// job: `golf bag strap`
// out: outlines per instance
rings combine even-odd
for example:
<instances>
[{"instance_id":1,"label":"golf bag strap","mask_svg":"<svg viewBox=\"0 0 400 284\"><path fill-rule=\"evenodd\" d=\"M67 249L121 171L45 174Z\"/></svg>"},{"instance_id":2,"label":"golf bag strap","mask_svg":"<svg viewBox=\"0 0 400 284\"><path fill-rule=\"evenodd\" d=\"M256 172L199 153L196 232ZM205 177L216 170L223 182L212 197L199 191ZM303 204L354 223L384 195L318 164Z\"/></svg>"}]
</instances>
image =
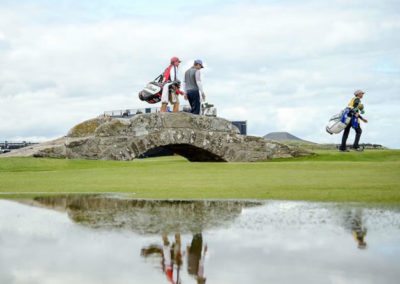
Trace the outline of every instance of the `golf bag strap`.
<instances>
[{"instance_id":1,"label":"golf bag strap","mask_svg":"<svg viewBox=\"0 0 400 284\"><path fill-rule=\"evenodd\" d=\"M156 77L156 78L152 81L157 82L161 83L163 79L163 74L160 74L160 75Z\"/></svg>"}]
</instances>

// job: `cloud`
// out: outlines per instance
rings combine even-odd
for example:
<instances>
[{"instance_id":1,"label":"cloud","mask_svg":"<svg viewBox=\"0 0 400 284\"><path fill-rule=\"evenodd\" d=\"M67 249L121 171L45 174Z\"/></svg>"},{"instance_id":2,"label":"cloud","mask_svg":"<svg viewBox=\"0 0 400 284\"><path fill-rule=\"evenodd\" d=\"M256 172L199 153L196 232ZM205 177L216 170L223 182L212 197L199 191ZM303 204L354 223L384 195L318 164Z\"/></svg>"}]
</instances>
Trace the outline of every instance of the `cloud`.
<instances>
[{"instance_id":1,"label":"cloud","mask_svg":"<svg viewBox=\"0 0 400 284\"><path fill-rule=\"evenodd\" d=\"M127 4L124 0L106 7L104 2L91 5L65 0L58 6L51 1L38 1L8 2L0 10L0 116L6 123L0 124L0 140L39 136L46 138L64 135L68 129L81 120L101 114L105 110L131 108L149 106L137 99L137 94L144 85L163 71L170 57L177 55L183 59L181 75L196 57L203 59L208 66L203 71L204 86L210 102L216 105L221 116L234 120L247 120L249 133L261 136L271 131L285 130L314 141L333 142L339 140L322 131L328 118L346 105L355 89L361 88L367 91L365 102L371 121L365 128L362 139L366 142L382 143L392 147L400 147L400 135L391 131L400 121L397 114L399 110L400 71L400 23L395 2L387 0L378 2L338 1L323 3L315 1L282 1L278 2L248 1L208 2L197 7L179 1L171 3L168 12L152 6ZM380 126L383 118L392 125L388 129ZM59 13L59 7L65 7L65 13ZM28 122L21 122L21 117L27 118ZM385 111L390 104L392 112Z\"/></svg>"}]
</instances>

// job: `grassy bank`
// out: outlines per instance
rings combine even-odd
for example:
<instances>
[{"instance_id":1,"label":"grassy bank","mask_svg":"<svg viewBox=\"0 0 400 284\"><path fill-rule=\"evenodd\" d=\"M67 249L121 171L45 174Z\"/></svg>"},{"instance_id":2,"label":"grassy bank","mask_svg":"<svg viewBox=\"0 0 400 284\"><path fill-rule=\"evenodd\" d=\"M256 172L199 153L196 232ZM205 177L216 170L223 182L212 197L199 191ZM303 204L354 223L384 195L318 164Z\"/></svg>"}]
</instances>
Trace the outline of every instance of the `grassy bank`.
<instances>
[{"instance_id":1,"label":"grassy bank","mask_svg":"<svg viewBox=\"0 0 400 284\"><path fill-rule=\"evenodd\" d=\"M15 193L36 192L126 192L133 193L135 198L186 198L190 199L207 198L229 198L302 200L325 201L355 201L383 203L400 203L400 151L396 150L339 153L334 151L320 151L317 156L288 160L284 159L257 163L191 163L180 157L173 157L138 160L131 162L106 161L66 160L26 158L0 158L0 192L11 192Z\"/></svg>"}]
</instances>

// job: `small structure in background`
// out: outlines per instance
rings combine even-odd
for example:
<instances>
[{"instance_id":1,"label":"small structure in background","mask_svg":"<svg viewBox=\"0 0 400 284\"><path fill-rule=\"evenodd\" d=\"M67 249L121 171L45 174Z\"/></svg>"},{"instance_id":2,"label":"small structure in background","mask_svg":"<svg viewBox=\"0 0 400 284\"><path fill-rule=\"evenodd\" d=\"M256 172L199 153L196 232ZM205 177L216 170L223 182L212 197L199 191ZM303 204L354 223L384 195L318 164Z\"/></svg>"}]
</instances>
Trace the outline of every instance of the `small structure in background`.
<instances>
[{"instance_id":1,"label":"small structure in background","mask_svg":"<svg viewBox=\"0 0 400 284\"><path fill-rule=\"evenodd\" d=\"M14 149L17 149L33 145L37 144L39 143L28 142L24 141L20 142L15 142L3 141L5 142L0 142L0 154L5 153L7 153Z\"/></svg>"},{"instance_id":2,"label":"small structure in background","mask_svg":"<svg viewBox=\"0 0 400 284\"><path fill-rule=\"evenodd\" d=\"M7 153L11 151L12 150L6 149L2 149L4 148L0 147L0 154Z\"/></svg>"},{"instance_id":3,"label":"small structure in background","mask_svg":"<svg viewBox=\"0 0 400 284\"><path fill-rule=\"evenodd\" d=\"M233 125L235 125L239 130L241 135L247 135L247 121L231 121Z\"/></svg>"}]
</instances>

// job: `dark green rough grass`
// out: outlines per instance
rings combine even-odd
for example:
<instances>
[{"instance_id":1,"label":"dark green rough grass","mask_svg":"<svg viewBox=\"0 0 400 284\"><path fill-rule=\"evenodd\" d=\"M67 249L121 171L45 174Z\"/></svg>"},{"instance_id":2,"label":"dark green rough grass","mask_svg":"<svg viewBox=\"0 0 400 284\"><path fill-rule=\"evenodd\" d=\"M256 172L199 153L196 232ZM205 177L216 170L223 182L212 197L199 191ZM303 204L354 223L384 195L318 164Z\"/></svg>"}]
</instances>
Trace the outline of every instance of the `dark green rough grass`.
<instances>
[{"instance_id":1,"label":"dark green rough grass","mask_svg":"<svg viewBox=\"0 0 400 284\"><path fill-rule=\"evenodd\" d=\"M320 151L317 156L294 159L285 159L255 163L191 163L180 157L173 157L139 160L131 162L106 161L67 160L24 158L0 158L0 192L24 193L28 192L65 193L119 192L134 193L133 197L142 198L180 199L185 198L189 199L210 198L234 199L238 198L255 199L305 200L322 201L356 201L378 203L400 203L400 151L395 150L340 153L333 151ZM0 195L5 198L9 195Z\"/></svg>"}]
</instances>

